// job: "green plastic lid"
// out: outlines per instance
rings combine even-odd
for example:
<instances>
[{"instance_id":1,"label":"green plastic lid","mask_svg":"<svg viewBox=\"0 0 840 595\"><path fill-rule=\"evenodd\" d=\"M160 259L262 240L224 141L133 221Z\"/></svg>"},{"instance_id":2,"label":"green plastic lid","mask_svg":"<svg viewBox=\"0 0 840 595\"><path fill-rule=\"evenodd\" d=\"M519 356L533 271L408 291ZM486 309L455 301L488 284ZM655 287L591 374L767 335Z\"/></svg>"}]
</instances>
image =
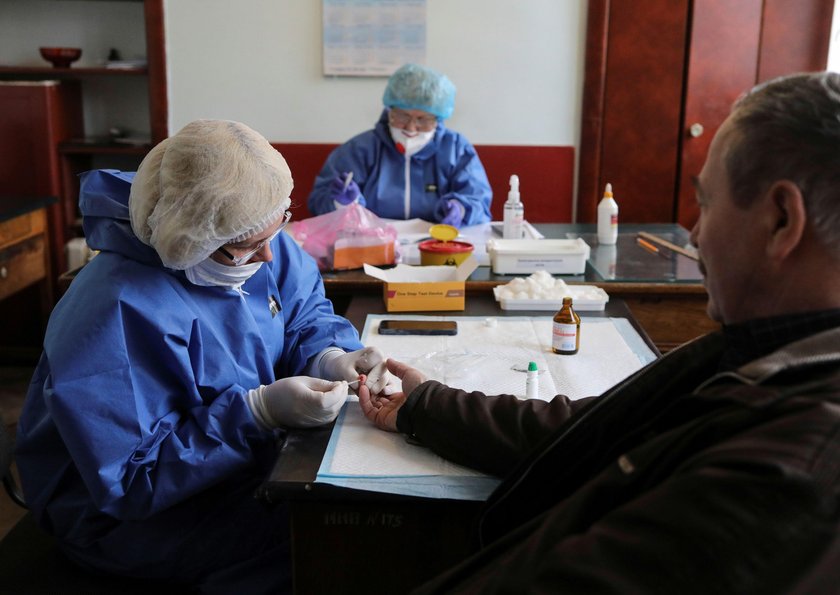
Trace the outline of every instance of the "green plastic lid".
<instances>
[{"instance_id":1,"label":"green plastic lid","mask_svg":"<svg viewBox=\"0 0 840 595\"><path fill-rule=\"evenodd\" d=\"M528 371L538 371L537 365L535 362L531 361L528 365Z\"/></svg>"}]
</instances>

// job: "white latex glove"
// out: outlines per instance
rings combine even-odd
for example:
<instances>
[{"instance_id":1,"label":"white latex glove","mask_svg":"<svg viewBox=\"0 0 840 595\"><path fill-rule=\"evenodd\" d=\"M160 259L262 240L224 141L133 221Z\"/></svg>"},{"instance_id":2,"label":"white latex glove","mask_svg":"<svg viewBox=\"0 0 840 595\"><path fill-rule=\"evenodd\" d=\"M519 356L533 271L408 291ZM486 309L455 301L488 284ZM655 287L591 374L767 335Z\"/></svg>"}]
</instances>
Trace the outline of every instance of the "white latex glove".
<instances>
[{"instance_id":1,"label":"white latex glove","mask_svg":"<svg viewBox=\"0 0 840 595\"><path fill-rule=\"evenodd\" d=\"M282 427L306 428L325 424L334 420L347 398L348 386L346 382L336 382L303 376L285 378L249 391L247 401L256 419L267 428Z\"/></svg>"},{"instance_id":2,"label":"white latex glove","mask_svg":"<svg viewBox=\"0 0 840 595\"><path fill-rule=\"evenodd\" d=\"M385 365L386 358L381 350L376 347L366 347L359 350L347 353L343 353L337 350L325 353L320 362L320 375L324 378L335 380L345 380L349 382L358 379L359 374L367 374L365 384L373 394L377 394L383 391L385 387L394 383L395 379Z\"/></svg>"},{"instance_id":3,"label":"white latex glove","mask_svg":"<svg viewBox=\"0 0 840 595\"><path fill-rule=\"evenodd\" d=\"M394 375L387 369L386 362L383 361L372 368L366 379L365 384L370 390L372 394L379 394L390 395L395 393L402 392L402 384L401 379Z\"/></svg>"}]
</instances>

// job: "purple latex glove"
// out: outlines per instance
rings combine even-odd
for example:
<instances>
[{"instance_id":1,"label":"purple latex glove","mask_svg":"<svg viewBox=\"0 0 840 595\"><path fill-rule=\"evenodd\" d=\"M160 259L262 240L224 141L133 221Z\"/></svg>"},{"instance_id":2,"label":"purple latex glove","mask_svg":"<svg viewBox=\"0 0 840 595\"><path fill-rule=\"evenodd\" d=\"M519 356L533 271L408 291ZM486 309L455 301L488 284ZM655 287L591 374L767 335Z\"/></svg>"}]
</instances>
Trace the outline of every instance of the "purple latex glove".
<instances>
[{"instance_id":1,"label":"purple latex glove","mask_svg":"<svg viewBox=\"0 0 840 595\"><path fill-rule=\"evenodd\" d=\"M348 184L349 171L335 177L330 186L331 195L334 201L341 205L347 205L357 200L362 195L359 187L351 177Z\"/></svg>"},{"instance_id":2,"label":"purple latex glove","mask_svg":"<svg viewBox=\"0 0 840 595\"><path fill-rule=\"evenodd\" d=\"M445 202L439 202L435 210L435 214L439 222L443 224L451 225L455 227L460 227L465 214L465 209L457 199L451 199Z\"/></svg>"}]
</instances>

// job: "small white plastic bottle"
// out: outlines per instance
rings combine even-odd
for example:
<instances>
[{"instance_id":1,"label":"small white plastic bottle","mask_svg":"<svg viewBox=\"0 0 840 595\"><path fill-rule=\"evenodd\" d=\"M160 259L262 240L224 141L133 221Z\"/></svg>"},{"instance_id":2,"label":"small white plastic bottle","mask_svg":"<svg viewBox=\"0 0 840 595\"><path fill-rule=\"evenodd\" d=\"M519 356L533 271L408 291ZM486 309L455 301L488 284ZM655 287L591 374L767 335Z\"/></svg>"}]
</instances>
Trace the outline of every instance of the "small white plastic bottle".
<instances>
[{"instance_id":1,"label":"small white plastic bottle","mask_svg":"<svg viewBox=\"0 0 840 595\"><path fill-rule=\"evenodd\" d=\"M618 206L613 197L612 187L610 183L607 183L603 197L598 206L597 211L597 235L599 244L611 245L616 243L618 230Z\"/></svg>"},{"instance_id":2,"label":"small white plastic bottle","mask_svg":"<svg viewBox=\"0 0 840 595\"><path fill-rule=\"evenodd\" d=\"M536 363L532 361L528 364L526 379L526 399L535 399L539 397L539 380L538 376L539 372Z\"/></svg>"},{"instance_id":3,"label":"small white plastic bottle","mask_svg":"<svg viewBox=\"0 0 840 595\"><path fill-rule=\"evenodd\" d=\"M519 185L519 178L516 174L510 176L510 189L508 195L508 199L504 205L503 228L503 239L520 239L523 237L524 225L524 206L520 200Z\"/></svg>"}]
</instances>

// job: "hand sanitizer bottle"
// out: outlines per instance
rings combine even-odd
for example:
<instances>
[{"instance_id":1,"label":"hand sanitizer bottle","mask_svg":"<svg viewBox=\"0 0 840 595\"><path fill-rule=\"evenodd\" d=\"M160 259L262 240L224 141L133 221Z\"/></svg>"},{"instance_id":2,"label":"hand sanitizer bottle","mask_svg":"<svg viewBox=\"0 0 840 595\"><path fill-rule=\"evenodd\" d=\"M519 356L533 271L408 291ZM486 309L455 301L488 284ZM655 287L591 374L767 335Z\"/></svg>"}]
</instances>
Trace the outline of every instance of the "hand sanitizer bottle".
<instances>
[{"instance_id":1,"label":"hand sanitizer bottle","mask_svg":"<svg viewBox=\"0 0 840 595\"><path fill-rule=\"evenodd\" d=\"M597 235L599 244L611 245L616 243L617 239L618 225L618 206L613 196L611 183L607 183L603 197L598 206L597 211Z\"/></svg>"},{"instance_id":2,"label":"hand sanitizer bottle","mask_svg":"<svg viewBox=\"0 0 840 595\"><path fill-rule=\"evenodd\" d=\"M523 236L524 222L524 207L520 200L519 185L519 178L516 174L510 176L510 188L507 200L504 205L503 230L503 239L521 239Z\"/></svg>"}]
</instances>

